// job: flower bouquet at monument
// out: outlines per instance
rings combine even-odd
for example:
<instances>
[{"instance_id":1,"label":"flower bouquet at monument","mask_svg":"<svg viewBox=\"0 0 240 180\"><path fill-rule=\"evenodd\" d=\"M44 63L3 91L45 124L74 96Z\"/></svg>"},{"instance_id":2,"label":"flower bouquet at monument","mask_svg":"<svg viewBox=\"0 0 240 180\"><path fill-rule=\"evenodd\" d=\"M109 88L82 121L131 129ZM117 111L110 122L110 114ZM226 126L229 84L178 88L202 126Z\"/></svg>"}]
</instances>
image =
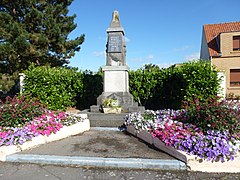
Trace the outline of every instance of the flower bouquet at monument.
<instances>
[{"instance_id":1,"label":"flower bouquet at monument","mask_svg":"<svg viewBox=\"0 0 240 180\"><path fill-rule=\"evenodd\" d=\"M122 107L118 105L118 101L115 99L110 99L106 98L108 99L104 99L101 105L102 109L104 113L121 113Z\"/></svg>"}]
</instances>

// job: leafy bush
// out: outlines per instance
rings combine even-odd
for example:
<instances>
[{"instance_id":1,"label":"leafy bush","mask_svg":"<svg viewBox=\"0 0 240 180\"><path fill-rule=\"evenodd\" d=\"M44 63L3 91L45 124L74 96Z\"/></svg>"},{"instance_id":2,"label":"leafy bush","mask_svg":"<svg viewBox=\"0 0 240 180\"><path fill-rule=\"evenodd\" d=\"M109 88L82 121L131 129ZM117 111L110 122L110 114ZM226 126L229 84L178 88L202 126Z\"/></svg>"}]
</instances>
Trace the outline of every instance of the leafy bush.
<instances>
[{"instance_id":1,"label":"leafy bush","mask_svg":"<svg viewBox=\"0 0 240 180\"><path fill-rule=\"evenodd\" d=\"M0 99L0 126L5 127L15 127L23 125L27 122L31 121L34 117L39 116L45 111L45 107L38 101L33 99L30 100L23 96L19 98L15 96L13 98L9 97L6 98L6 102L4 104Z\"/></svg>"},{"instance_id":2,"label":"leafy bush","mask_svg":"<svg viewBox=\"0 0 240 180\"><path fill-rule=\"evenodd\" d=\"M162 86L162 82L161 78L162 78L161 74L161 70L157 65L149 64L141 68L136 70L137 71L130 71L129 74L129 88L130 92L133 96L135 101L140 105L146 106L146 107L150 109L154 109L159 106L159 100L158 98L159 94L159 90Z\"/></svg>"},{"instance_id":3,"label":"leafy bush","mask_svg":"<svg viewBox=\"0 0 240 180\"><path fill-rule=\"evenodd\" d=\"M240 111L239 102L237 101L231 101L221 100L217 97L213 98L208 98L206 102L202 102L197 99L193 101L189 102L184 102L184 106L182 107L187 111L183 111L179 117L178 116L179 120L196 125L201 128L203 132L207 132L208 130L223 131L228 131L231 133L239 134L240 130Z\"/></svg>"},{"instance_id":4,"label":"leafy bush","mask_svg":"<svg viewBox=\"0 0 240 180\"><path fill-rule=\"evenodd\" d=\"M78 97L77 106L80 109L89 109L90 106L96 104L97 97L102 93L103 89L103 85L102 81L103 79L102 75L103 76L100 71L96 73L93 72L89 70L87 70L83 72L83 87L81 92Z\"/></svg>"},{"instance_id":5,"label":"leafy bush","mask_svg":"<svg viewBox=\"0 0 240 180\"><path fill-rule=\"evenodd\" d=\"M188 87L188 81L185 79L184 79L182 71L177 67L170 67L166 69L162 69L162 85L160 88L158 101L162 102L160 108L163 109L180 109L182 102L183 101L185 96L185 92Z\"/></svg>"},{"instance_id":6,"label":"leafy bush","mask_svg":"<svg viewBox=\"0 0 240 180\"><path fill-rule=\"evenodd\" d=\"M197 97L200 101L204 101L209 98L214 98L218 93L220 89L220 80L217 73L216 69L211 64L209 61L196 60L194 61L190 61L186 63L184 63L180 66L175 68L181 73L183 78L187 84L185 89L183 89L184 95L184 100L189 102L194 100Z\"/></svg>"},{"instance_id":7,"label":"leafy bush","mask_svg":"<svg viewBox=\"0 0 240 180\"><path fill-rule=\"evenodd\" d=\"M152 64L146 65L142 68L135 71L130 71L129 76L129 82L130 92L134 96L134 100L138 102L140 105L144 105L146 108L155 110L160 109L180 109L182 105L182 100L188 101L192 101L196 97L201 101L205 101L207 98L216 96L219 91L220 85L219 79L216 71L209 62L205 61L195 60L197 61L190 61L177 66L173 66L166 68L161 69L157 66Z\"/></svg>"},{"instance_id":8,"label":"leafy bush","mask_svg":"<svg viewBox=\"0 0 240 180\"><path fill-rule=\"evenodd\" d=\"M77 97L79 97L83 88L83 75L81 72L77 72L77 69L58 68L54 67L52 68L48 66L38 67L33 67L31 66L28 70L24 72L26 76L24 80L24 94L30 95L39 99L41 103L45 104L52 110L63 110L68 107L72 107L76 105L77 101Z\"/></svg>"}]
</instances>

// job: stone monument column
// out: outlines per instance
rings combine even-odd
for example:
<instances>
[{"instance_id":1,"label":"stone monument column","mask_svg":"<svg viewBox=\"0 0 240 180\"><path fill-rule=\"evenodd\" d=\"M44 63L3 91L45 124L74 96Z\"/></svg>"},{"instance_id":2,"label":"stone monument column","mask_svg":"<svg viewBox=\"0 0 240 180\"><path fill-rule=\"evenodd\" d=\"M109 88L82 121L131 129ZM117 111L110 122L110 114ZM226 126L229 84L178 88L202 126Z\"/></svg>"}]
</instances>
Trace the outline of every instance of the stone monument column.
<instances>
[{"instance_id":1,"label":"stone monument column","mask_svg":"<svg viewBox=\"0 0 240 180\"><path fill-rule=\"evenodd\" d=\"M133 97L129 92L129 76L128 74L129 68L126 63L126 44L124 36L124 30L120 22L120 19L118 11L114 11L112 16L112 20L110 26L107 30L108 37L106 47L106 65L102 67L104 77L103 82L104 80L104 86L102 94L97 98L97 107L101 105L104 99L113 99L117 100L118 105L122 106L123 112L138 111L144 111L144 107L138 107L137 103L134 102ZM91 111L96 108L91 107Z\"/></svg>"}]
</instances>

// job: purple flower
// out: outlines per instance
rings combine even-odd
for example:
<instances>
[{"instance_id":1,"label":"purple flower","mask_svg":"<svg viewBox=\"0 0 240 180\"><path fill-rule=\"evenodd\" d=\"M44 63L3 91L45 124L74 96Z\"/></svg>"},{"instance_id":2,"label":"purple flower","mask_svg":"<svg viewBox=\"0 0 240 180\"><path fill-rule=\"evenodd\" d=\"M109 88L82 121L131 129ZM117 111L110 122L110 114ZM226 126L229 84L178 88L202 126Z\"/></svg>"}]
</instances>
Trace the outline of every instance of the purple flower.
<instances>
[{"instance_id":1,"label":"purple flower","mask_svg":"<svg viewBox=\"0 0 240 180\"><path fill-rule=\"evenodd\" d=\"M199 156L200 158L204 158L208 160L220 160L222 161L234 159L235 156L239 148L233 147L235 141L236 141L234 137L238 137L229 133L229 131L215 131L211 130L203 131L195 125L185 123L176 121L175 119L180 113L180 111L166 110L155 111L148 111L144 114L136 113L130 113L126 119L125 125L131 125L140 130L145 128L145 130L151 130L153 136L158 138L163 141L166 145L170 145L179 150L187 152L187 153ZM184 113L180 115L184 116Z\"/></svg>"}]
</instances>

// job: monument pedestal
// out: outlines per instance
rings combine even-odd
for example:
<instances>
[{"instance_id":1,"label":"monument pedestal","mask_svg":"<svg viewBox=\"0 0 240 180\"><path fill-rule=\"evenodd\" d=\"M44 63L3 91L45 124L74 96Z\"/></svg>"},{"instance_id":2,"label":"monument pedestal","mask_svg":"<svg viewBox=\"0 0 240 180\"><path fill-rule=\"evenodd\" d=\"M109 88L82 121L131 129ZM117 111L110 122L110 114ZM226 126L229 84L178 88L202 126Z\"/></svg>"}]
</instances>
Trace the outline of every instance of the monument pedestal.
<instances>
[{"instance_id":1,"label":"monument pedestal","mask_svg":"<svg viewBox=\"0 0 240 180\"><path fill-rule=\"evenodd\" d=\"M102 69L104 76L104 84L103 91L107 93L110 92L129 92L129 80L128 75L129 67L127 66L103 66Z\"/></svg>"},{"instance_id":2,"label":"monument pedestal","mask_svg":"<svg viewBox=\"0 0 240 180\"><path fill-rule=\"evenodd\" d=\"M118 104L118 105L122 107L122 112L145 111L144 107L138 107L138 103L134 102L133 97L129 92L129 80L128 75L129 67L127 66L105 66L101 69L103 70L104 78L104 90L102 94L97 98L97 104L99 108L104 99L113 99L117 100ZM93 109L91 110L96 111L96 107L92 107Z\"/></svg>"}]
</instances>

